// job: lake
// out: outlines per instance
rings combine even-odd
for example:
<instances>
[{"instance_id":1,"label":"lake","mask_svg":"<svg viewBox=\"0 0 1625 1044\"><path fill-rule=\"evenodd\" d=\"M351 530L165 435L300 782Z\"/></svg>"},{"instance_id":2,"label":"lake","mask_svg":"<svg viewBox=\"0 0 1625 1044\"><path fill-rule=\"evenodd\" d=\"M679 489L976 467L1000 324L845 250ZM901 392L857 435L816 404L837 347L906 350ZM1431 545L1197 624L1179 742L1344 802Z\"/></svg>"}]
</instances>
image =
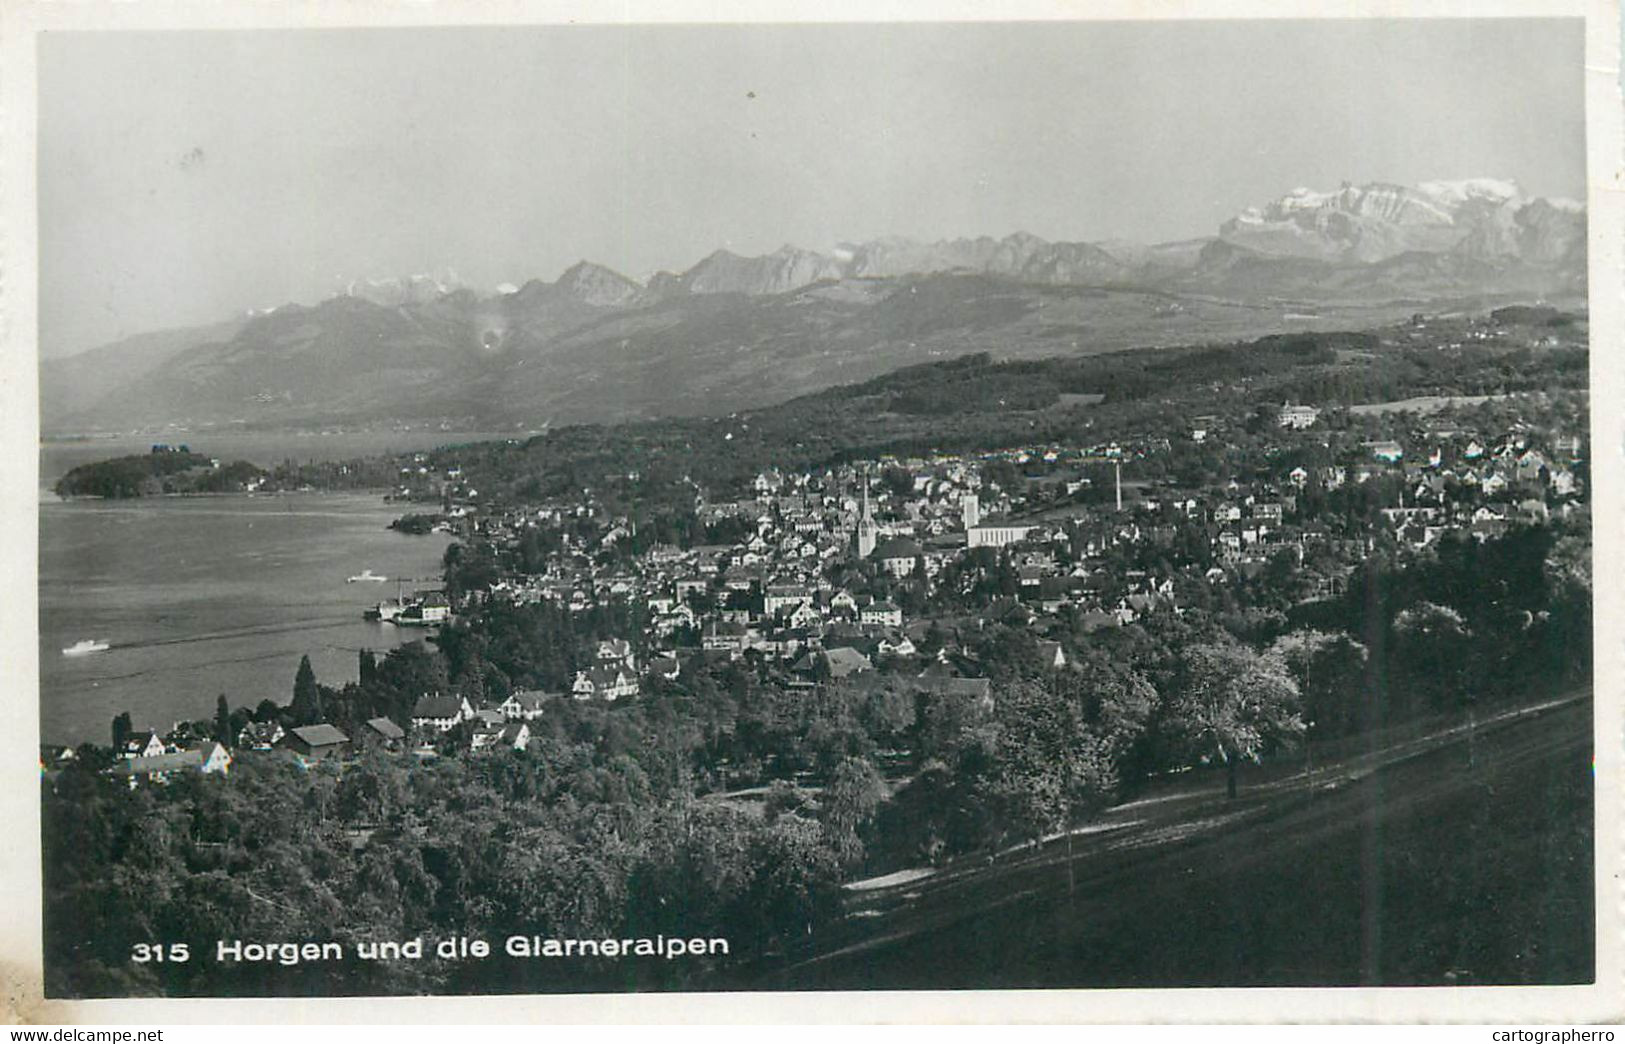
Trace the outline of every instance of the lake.
<instances>
[{"instance_id":1,"label":"lake","mask_svg":"<svg viewBox=\"0 0 1625 1044\"><path fill-rule=\"evenodd\" d=\"M281 496L234 496L64 502L44 492L39 509L41 741L108 743L111 718L128 709L137 728L168 729L176 721L212 717L217 696L224 693L232 707L253 707L265 698L288 702L300 656L309 655L320 682L334 687L357 678L359 649L385 650L425 633L361 619L364 608L397 593L395 578L405 578L405 592L438 587L446 535L406 536L386 528L406 507L384 503L381 495L304 493ZM45 485L77 463L82 442L43 446L40 478ZM270 464L278 446L240 446L224 452L216 440L196 439L195 450ZM356 455L348 446L311 442L309 456L319 460ZM109 650L70 658L61 651L83 639L107 641ZM401 450L475 438L425 436L416 444L400 439ZM346 582L366 570L392 579L389 583ZM93 460L130 451L102 443Z\"/></svg>"}]
</instances>

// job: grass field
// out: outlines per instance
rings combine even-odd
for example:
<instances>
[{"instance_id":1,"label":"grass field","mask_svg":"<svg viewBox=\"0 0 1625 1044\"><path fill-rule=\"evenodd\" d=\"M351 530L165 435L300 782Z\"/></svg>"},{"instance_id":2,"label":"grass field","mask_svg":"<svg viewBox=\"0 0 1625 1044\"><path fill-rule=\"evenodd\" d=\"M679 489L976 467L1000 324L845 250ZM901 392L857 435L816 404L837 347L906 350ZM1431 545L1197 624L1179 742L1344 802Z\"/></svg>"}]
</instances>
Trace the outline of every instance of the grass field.
<instances>
[{"instance_id":1,"label":"grass field","mask_svg":"<svg viewBox=\"0 0 1625 1044\"><path fill-rule=\"evenodd\" d=\"M1500 395L1478 395L1474 396L1422 396L1386 402L1354 405L1350 407L1350 412L1357 415L1380 415L1399 412L1412 412L1423 415L1431 414L1447 408L1476 406L1492 400L1507 397Z\"/></svg>"},{"instance_id":2,"label":"grass field","mask_svg":"<svg viewBox=\"0 0 1625 1044\"><path fill-rule=\"evenodd\" d=\"M1589 982L1593 977L1592 739L1590 695L1578 694L1548 706L1343 755L1305 776L1302 766L1245 779L1239 799L1227 801L1218 776L1184 779L1115 809L1070 843L1052 840L1044 849L897 884L849 892L847 920L824 935L815 957L753 974L752 987L874 989L1158 986L1548 984Z\"/></svg>"}]
</instances>

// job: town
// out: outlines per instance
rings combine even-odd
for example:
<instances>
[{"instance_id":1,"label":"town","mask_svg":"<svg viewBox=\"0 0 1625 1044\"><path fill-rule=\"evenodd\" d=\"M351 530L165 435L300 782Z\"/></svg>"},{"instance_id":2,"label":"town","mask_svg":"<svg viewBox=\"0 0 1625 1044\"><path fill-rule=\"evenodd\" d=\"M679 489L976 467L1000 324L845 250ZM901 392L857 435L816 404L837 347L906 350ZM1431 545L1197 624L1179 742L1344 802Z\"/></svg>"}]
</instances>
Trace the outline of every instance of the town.
<instances>
[{"instance_id":1,"label":"town","mask_svg":"<svg viewBox=\"0 0 1625 1044\"><path fill-rule=\"evenodd\" d=\"M402 541L449 532L443 576L427 591L356 606L385 635L417 635L383 654L360 650L355 680L318 680L306 659L287 689L220 695L214 718L159 727L119 714L108 746L42 747L47 817L104 832L107 804L195 810L169 858L226 870L229 851L304 846L306 864L342 867L339 879L295 884L247 870L241 886L315 903L360 901L383 872L421 904L357 909L355 932L500 931L522 923L569 935L738 934L728 961L651 974L651 987L756 982L765 969L863 935L871 888L980 867L989 888L1055 839L1086 838L1138 798L1215 779L1220 802L1279 801L1281 779L1311 780L1387 737L1514 719L1528 706L1570 708L1590 677L1590 492L1584 321L1547 309L1509 309L1484 318L1420 317L1384 330L1003 364L980 356L914 369L745 415L573 429L369 461L316 464L278 480L346 488L353 474L389 475ZM453 970L352 970L355 991L585 987L617 973L598 967L509 969L463 983ZM164 968L165 990L216 989L218 970ZM249 902L247 927L268 938L280 915ZM58 872L94 890L94 867L66 861ZM117 954L68 962L93 981ZM176 911L219 900L175 897Z\"/></svg>"},{"instance_id":2,"label":"town","mask_svg":"<svg viewBox=\"0 0 1625 1044\"><path fill-rule=\"evenodd\" d=\"M745 661L765 680L794 691L870 673L992 700L989 665L980 662L977 639L994 626L1032 637L1021 652L1043 671L1064 670L1093 633L1155 616L1242 609L1279 614L1345 593L1354 574L1375 555L1412 560L1454 533L1482 543L1521 527L1584 523L1587 476L1583 393L1540 390L1502 395L1448 395L1353 406L1284 402L1190 416L1176 431L1125 431L1109 441L1013 445L977 453L886 454L813 470L768 467L737 491L705 489L689 479L693 541L638 540L637 520L616 512L585 486L526 503L483 503L471 467L418 453L400 467L402 500L439 499L439 513L408 516L454 533L471 553L448 562L447 582L463 619L513 607L544 606L586 625L587 642L558 665L493 693L423 691L400 721L380 717L352 723L307 722L285 730L274 719L249 722L225 739L239 750L291 749L303 757L328 757L377 745L434 754L454 731L462 750L522 749L551 700L617 702L726 662ZM180 723L164 742L150 732L130 735L113 770L132 779L163 777L182 765L213 772L230 762L225 750L184 746L195 730ZM453 600L439 591L370 608L368 616L398 626L455 624ZM1434 346L1445 351L1506 336L1508 321L1445 325ZM1400 334L1407 343L1425 339L1428 321L1418 316ZM1550 349L1559 342L1547 334L1531 342Z\"/></svg>"}]
</instances>

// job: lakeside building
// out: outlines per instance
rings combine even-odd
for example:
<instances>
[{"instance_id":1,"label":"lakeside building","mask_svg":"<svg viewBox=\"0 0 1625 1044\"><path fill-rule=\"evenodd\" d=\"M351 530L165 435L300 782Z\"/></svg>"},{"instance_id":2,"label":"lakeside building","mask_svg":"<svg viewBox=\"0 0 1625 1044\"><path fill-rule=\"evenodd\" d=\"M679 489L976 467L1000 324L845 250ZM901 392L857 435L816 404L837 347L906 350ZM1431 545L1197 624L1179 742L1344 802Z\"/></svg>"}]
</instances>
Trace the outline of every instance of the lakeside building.
<instances>
[{"instance_id":1,"label":"lakeside building","mask_svg":"<svg viewBox=\"0 0 1625 1044\"><path fill-rule=\"evenodd\" d=\"M145 755L123 759L106 771L113 776L127 779L132 788L142 781L162 784L168 782L171 777L190 772L201 774L218 774L228 772L233 756L223 744L211 741L192 749L149 756Z\"/></svg>"}]
</instances>

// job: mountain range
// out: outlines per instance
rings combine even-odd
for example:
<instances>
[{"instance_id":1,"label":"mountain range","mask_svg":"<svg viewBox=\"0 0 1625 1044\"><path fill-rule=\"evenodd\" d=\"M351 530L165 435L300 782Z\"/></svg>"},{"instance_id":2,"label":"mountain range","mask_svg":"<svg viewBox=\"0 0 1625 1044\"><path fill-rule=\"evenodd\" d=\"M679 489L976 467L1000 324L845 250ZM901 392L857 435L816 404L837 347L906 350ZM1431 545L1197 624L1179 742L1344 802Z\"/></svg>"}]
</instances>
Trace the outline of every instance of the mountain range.
<instances>
[{"instance_id":1,"label":"mountain range","mask_svg":"<svg viewBox=\"0 0 1625 1044\"><path fill-rule=\"evenodd\" d=\"M997 357L1033 357L1363 325L1426 309L1487 307L1516 300L1585 298L1586 213L1578 203L1526 196L1510 181L1475 179L1406 186L1377 183L1318 192L1302 188L1225 221L1213 236L1163 244L1052 242L1026 233L925 243L890 237L816 252L788 245L756 258L718 249L681 273L659 272L644 283L584 260L552 282L536 280L482 294L446 276L358 281L315 307L292 304L199 328L149 334L41 364L41 403L46 433L150 430L165 428L367 426L436 423L493 430L731 411L761 405L925 361L985 350Z\"/></svg>"}]
</instances>

